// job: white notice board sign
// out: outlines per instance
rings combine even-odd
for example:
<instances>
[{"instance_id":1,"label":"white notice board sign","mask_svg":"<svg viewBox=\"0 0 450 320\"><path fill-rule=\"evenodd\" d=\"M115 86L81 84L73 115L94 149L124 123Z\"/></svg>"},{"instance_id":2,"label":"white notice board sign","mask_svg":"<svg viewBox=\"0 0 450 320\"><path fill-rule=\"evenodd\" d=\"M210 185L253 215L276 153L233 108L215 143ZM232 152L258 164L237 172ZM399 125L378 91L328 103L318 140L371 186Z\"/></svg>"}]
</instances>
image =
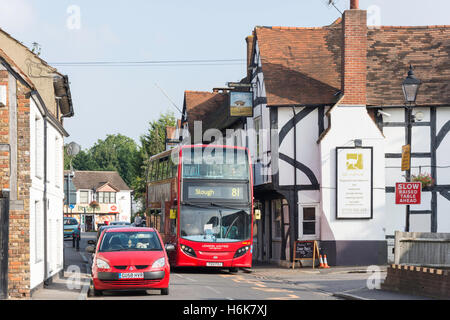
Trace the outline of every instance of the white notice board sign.
<instances>
[{"instance_id":1,"label":"white notice board sign","mask_svg":"<svg viewBox=\"0 0 450 320\"><path fill-rule=\"evenodd\" d=\"M336 219L373 219L373 147L341 147L336 149Z\"/></svg>"}]
</instances>

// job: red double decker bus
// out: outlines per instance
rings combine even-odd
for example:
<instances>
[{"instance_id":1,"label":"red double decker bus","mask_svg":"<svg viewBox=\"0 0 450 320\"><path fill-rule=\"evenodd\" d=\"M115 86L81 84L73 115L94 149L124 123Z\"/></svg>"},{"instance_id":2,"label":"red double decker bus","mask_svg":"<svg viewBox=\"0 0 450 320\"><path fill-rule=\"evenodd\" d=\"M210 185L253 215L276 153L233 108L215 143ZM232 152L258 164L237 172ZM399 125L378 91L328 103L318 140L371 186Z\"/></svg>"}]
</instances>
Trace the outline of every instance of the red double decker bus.
<instances>
[{"instance_id":1,"label":"red double decker bus","mask_svg":"<svg viewBox=\"0 0 450 320\"><path fill-rule=\"evenodd\" d=\"M172 266L189 266L229 268L231 272L240 267L250 268L252 264L253 234L253 195L252 174L248 149L239 147L202 145L187 145L162 153L151 158L148 171L147 202L148 225L159 229L165 243L175 244L176 251L169 253L169 259Z\"/></svg>"}]
</instances>

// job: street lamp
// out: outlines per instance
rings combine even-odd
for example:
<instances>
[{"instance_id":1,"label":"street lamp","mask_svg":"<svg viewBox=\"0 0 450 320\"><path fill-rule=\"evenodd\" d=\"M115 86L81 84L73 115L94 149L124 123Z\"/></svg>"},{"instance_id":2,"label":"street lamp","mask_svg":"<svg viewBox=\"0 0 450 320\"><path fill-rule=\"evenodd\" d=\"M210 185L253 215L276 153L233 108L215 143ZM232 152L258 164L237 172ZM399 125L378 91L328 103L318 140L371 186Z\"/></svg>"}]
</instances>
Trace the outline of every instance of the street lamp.
<instances>
[{"instance_id":1,"label":"street lamp","mask_svg":"<svg viewBox=\"0 0 450 320\"><path fill-rule=\"evenodd\" d=\"M414 121L412 114L412 105L416 100L418 92L422 82L414 76L413 67L411 64L408 73L408 75L401 85L403 90L405 101L405 106L407 113L407 144L410 150L409 163L408 169L406 172L406 178L407 182L411 182L411 158L412 150L411 146L412 140L412 124ZM410 207L408 204L406 207L406 222L405 231L409 233L410 225Z\"/></svg>"},{"instance_id":2,"label":"street lamp","mask_svg":"<svg viewBox=\"0 0 450 320\"><path fill-rule=\"evenodd\" d=\"M405 99L406 102L411 104L416 102L417 95L418 91L422 82L414 76L413 67L411 64L408 72L408 76L406 78L403 82L402 86Z\"/></svg>"}]
</instances>

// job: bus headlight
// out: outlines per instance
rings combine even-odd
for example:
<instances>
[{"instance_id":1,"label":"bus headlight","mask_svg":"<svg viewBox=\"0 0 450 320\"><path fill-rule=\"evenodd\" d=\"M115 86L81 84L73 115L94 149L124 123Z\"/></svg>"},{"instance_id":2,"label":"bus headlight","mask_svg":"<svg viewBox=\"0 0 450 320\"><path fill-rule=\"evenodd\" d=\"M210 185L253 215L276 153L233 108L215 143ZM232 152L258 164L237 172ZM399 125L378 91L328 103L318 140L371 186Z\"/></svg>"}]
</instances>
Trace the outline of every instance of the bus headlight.
<instances>
[{"instance_id":1,"label":"bus headlight","mask_svg":"<svg viewBox=\"0 0 450 320\"><path fill-rule=\"evenodd\" d=\"M190 256L196 257L195 251L191 248L190 247L185 245L181 245L181 248L183 252Z\"/></svg>"},{"instance_id":2,"label":"bus headlight","mask_svg":"<svg viewBox=\"0 0 450 320\"><path fill-rule=\"evenodd\" d=\"M236 258L240 257L244 255L250 250L250 246L247 246L243 247L237 250L234 256L234 258Z\"/></svg>"}]
</instances>

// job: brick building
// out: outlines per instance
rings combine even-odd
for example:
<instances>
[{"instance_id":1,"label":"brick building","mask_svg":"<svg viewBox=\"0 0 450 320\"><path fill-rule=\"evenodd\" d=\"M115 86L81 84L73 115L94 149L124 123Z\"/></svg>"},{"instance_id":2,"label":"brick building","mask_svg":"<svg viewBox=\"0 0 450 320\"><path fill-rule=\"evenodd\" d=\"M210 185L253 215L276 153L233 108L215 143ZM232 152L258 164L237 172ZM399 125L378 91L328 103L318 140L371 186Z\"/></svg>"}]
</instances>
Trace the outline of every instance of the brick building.
<instances>
[{"instance_id":1,"label":"brick building","mask_svg":"<svg viewBox=\"0 0 450 320\"><path fill-rule=\"evenodd\" d=\"M33 290L41 285L63 269L63 234L63 153L64 137L68 136L63 126L63 118L74 116L68 79L0 28L0 190L1 195L0 222L1 226L0 233L1 264L0 269L0 298L29 298Z\"/></svg>"}]
</instances>

